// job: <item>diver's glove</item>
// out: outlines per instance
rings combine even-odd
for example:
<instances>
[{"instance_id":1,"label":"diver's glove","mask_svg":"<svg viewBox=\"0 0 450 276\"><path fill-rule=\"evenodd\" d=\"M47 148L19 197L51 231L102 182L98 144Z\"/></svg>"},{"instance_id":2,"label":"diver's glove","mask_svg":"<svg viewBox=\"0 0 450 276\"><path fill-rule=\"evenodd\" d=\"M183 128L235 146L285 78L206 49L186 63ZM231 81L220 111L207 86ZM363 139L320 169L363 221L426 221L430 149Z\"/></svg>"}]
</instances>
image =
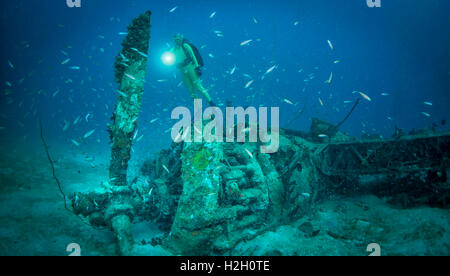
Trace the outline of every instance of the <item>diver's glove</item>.
<instances>
[{"instance_id":1,"label":"diver's glove","mask_svg":"<svg viewBox=\"0 0 450 276\"><path fill-rule=\"evenodd\" d=\"M195 70L195 71L199 77L202 76L202 71L200 67L196 67Z\"/></svg>"}]
</instances>

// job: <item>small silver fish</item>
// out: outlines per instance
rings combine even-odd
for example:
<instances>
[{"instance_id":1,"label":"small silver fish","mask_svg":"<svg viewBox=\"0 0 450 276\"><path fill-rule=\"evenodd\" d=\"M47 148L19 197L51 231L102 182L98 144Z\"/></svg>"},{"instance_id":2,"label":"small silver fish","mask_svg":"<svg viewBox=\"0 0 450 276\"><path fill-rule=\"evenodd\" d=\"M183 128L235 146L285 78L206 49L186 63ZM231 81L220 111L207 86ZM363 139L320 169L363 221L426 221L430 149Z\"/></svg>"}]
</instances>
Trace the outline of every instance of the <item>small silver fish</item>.
<instances>
[{"instance_id":1,"label":"small silver fish","mask_svg":"<svg viewBox=\"0 0 450 276\"><path fill-rule=\"evenodd\" d=\"M372 101L370 97L364 93L363 92L359 92L359 93L362 97L368 101Z\"/></svg>"},{"instance_id":2,"label":"small silver fish","mask_svg":"<svg viewBox=\"0 0 450 276\"><path fill-rule=\"evenodd\" d=\"M72 139L73 140L71 140L74 145L78 147L80 144L76 141Z\"/></svg>"},{"instance_id":3,"label":"small silver fish","mask_svg":"<svg viewBox=\"0 0 450 276\"><path fill-rule=\"evenodd\" d=\"M253 158L253 156L251 152L246 148L244 148L247 154L252 158Z\"/></svg>"},{"instance_id":4,"label":"small silver fish","mask_svg":"<svg viewBox=\"0 0 450 276\"><path fill-rule=\"evenodd\" d=\"M145 54L139 51L138 50L138 54L144 57L148 58L148 55Z\"/></svg>"},{"instance_id":5,"label":"small silver fish","mask_svg":"<svg viewBox=\"0 0 450 276\"><path fill-rule=\"evenodd\" d=\"M249 88L252 84L254 81L255 80L252 80L248 82L245 86L245 88Z\"/></svg>"},{"instance_id":6,"label":"small silver fish","mask_svg":"<svg viewBox=\"0 0 450 276\"><path fill-rule=\"evenodd\" d=\"M230 73L230 75L233 75L235 72L237 68L235 65L231 70Z\"/></svg>"},{"instance_id":7,"label":"small silver fish","mask_svg":"<svg viewBox=\"0 0 450 276\"><path fill-rule=\"evenodd\" d=\"M92 135L95 131L95 130L95 129L88 132L84 135L84 139L86 139Z\"/></svg>"},{"instance_id":8,"label":"small silver fish","mask_svg":"<svg viewBox=\"0 0 450 276\"><path fill-rule=\"evenodd\" d=\"M275 65L273 66L266 71L265 74L269 74L270 73L279 66L277 65Z\"/></svg>"},{"instance_id":9,"label":"small silver fish","mask_svg":"<svg viewBox=\"0 0 450 276\"><path fill-rule=\"evenodd\" d=\"M125 73L125 77L126 76L131 79L134 80L135 80L137 79L133 76L127 73Z\"/></svg>"},{"instance_id":10,"label":"small silver fish","mask_svg":"<svg viewBox=\"0 0 450 276\"><path fill-rule=\"evenodd\" d=\"M124 62L130 61L129 60L129 58L128 60L124 54L120 53L120 55Z\"/></svg>"},{"instance_id":11,"label":"small silver fish","mask_svg":"<svg viewBox=\"0 0 450 276\"><path fill-rule=\"evenodd\" d=\"M330 40L327 40L328 44L332 51L333 49L334 51L334 48Z\"/></svg>"},{"instance_id":12,"label":"small silver fish","mask_svg":"<svg viewBox=\"0 0 450 276\"><path fill-rule=\"evenodd\" d=\"M76 125L79 121L81 117L82 116L79 116L74 120L73 125Z\"/></svg>"},{"instance_id":13,"label":"small silver fish","mask_svg":"<svg viewBox=\"0 0 450 276\"><path fill-rule=\"evenodd\" d=\"M164 165L162 165L163 169L168 173L170 173L170 172L166 166Z\"/></svg>"},{"instance_id":14,"label":"small silver fish","mask_svg":"<svg viewBox=\"0 0 450 276\"><path fill-rule=\"evenodd\" d=\"M66 121L65 120L65 124L63 128L63 132L67 131L68 127L69 129L70 123L71 122Z\"/></svg>"},{"instance_id":15,"label":"small silver fish","mask_svg":"<svg viewBox=\"0 0 450 276\"><path fill-rule=\"evenodd\" d=\"M325 82L329 85L331 85L331 84L333 80L333 72L331 72L331 73L328 80Z\"/></svg>"},{"instance_id":16,"label":"small silver fish","mask_svg":"<svg viewBox=\"0 0 450 276\"><path fill-rule=\"evenodd\" d=\"M318 99L321 106L324 106L324 104L321 98L319 97Z\"/></svg>"},{"instance_id":17,"label":"small silver fish","mask_svg":"<svg viewBox=\"0 0 450 276\"><path fill-rule=\"evenodd\" d=\"M284 99L283 101L288 104L293 105L295 104L291 101L287 99Z\"/></svg>"},{"instance_id":18,"label":"small silver fish","mask_svg":"<svg viewBox=\"0 0 450 276\"><path fill-rule=\"evenodd\" d=\"M249 39L251 40L247 40L240 43L240 46L242 46L250 44L253 40Z\"/></svg>"}]
</instances>

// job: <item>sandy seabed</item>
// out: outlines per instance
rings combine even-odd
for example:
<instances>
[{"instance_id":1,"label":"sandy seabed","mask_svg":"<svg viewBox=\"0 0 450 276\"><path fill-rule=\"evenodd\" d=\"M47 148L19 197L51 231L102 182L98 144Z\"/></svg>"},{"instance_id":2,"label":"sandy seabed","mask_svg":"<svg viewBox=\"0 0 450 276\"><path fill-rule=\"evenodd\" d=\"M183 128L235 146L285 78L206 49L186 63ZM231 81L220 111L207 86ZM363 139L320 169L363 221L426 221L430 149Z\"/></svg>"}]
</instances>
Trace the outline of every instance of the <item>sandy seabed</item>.
<instances>
[{"instance_id":1,"label":"sandy seabed","mask_svg":"<svg viewBox=\"0 0 450 276\"><path fill-rule=\"evenodd\" d=\"M367 244L376 243L380 245L382 255L450 255L450 210L424 206L411 209L401 209L386 203L385 200L370 195L350 198L335 197L318 204L316 212L312 216L299 219L287 225L282 225L255 238L238 244L230 254L239 255L368 255ZM80 218L65 209L62 197L52 176L50 166L42 147L38 143L34 146L1 143L0 172L0 255L69 255L66 249L69 244L76 243L80 245L82 255L117 255L117 249L113 234L108 229L95 229L89 226ZM76 192L86 192L100 186L108 177L109 152L103 148L97 148L86 150L72 146L63 145L50 147L55 164L56 173L67 195ZM133 233L139 255L170 255L171 253L159 247L152 247L149 243L152 238L162 234L152 222L141 222L133 225Z\"/></svg>"}]
</instances>

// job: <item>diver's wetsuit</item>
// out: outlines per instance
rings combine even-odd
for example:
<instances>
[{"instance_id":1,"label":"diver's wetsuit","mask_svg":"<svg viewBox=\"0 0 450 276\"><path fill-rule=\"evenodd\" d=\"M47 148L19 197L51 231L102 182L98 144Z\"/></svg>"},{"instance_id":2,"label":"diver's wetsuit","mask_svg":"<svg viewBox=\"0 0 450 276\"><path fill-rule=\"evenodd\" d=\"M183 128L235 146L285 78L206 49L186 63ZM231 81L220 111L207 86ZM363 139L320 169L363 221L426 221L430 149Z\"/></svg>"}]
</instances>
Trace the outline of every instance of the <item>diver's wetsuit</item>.
<instances>
[{"instance_id":1,"label":"diver's wetsuit","mask_svg":"<svg viewBox=\"0 0 450 276\"><path fill-rule=\"evenodd\" d=\"M192 49L189 44L183 43L186 53L185 52L182 47L176 47L172 49L177 61L182 61L177 63L177 65L180 70L184 84L185 84L191 95L194 99L198 97L196 91L200 91L200 92L206 99L210 103L212 102L209 94L206 89L202 86L201 80L196 71L199 66L198 62ZM187 52L189 56L185 56Z\"/></svg>"}]
</instances>

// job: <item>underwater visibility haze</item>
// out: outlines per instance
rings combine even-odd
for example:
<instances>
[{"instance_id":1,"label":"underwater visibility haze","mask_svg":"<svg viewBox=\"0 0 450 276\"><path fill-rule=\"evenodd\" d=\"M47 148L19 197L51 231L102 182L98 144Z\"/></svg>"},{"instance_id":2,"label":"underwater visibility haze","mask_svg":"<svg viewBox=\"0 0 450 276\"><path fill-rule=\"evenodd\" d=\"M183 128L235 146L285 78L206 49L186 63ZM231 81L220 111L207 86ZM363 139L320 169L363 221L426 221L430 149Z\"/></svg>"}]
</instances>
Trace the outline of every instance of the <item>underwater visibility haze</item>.
<instances>
[{"instance_id":1,"label":"underwater visibility haze","mask_svg":"<svg viewBox=\"0 0 450 276\"><path fill-rule=\"evenodd\" d=\"M381 6L369 7L376 1L356 0L337 1L321 0L274 1L270 0L214 1L83 0L79 1L54 0L32 1L2 1L0 12L1 42L0 49L0 255L77 255L212 256L433 255L448 256L450 252L450 181L450 129L447 123L450 118L450 1L380 0Z\"/></svg>"}]
</instances>

